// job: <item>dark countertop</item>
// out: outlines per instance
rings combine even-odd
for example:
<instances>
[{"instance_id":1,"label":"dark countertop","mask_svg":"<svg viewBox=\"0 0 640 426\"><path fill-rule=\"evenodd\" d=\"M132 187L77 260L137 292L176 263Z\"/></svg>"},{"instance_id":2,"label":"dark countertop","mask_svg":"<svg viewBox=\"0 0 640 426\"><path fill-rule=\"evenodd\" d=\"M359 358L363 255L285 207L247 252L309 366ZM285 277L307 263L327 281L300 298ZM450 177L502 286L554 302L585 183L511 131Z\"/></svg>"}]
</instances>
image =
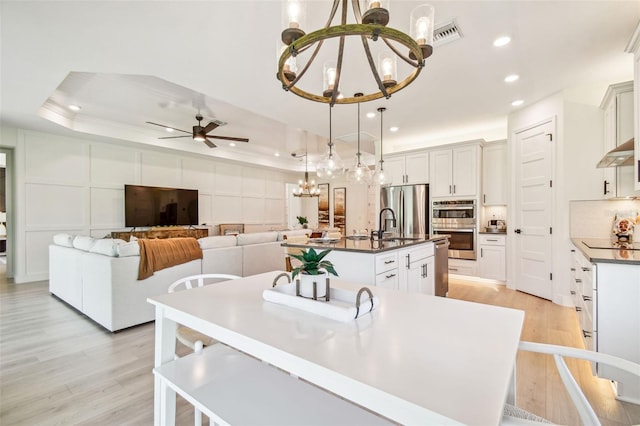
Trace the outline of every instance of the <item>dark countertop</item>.
<instances>
[{"instance_id":1,"label":"dark countertop","mask_svg":"<svg viewBox=\"0 0 640 426\"><path fill-rule=\"evenodd\" d=\"M344 237L337 241L329 243L313 241L314 239L305 244L291 244L284 241L282 247L295 247L304 248L311 247L322 250L331 249L338 251L347 251L376 254L387 251L399 249L421 244L447 239L446 235L416 235L410 238L416 238L409 240L387 241L370 240L370 238L356 239Z\"/></svg>"},{"instance_id":2,"label":"dark countertop","mask_svg":"<svg viewBox=\"0 0 640 426\"><path fill-rule=\"evenodd\" d=\"M498 235L506 235L506 229L504 230L498 231L496 232L480 230L479 233L480 234Z\"/></svg>"},{"instance_id":3,"label":"dark countertop","mask_svg":"<svg viewBox=\"0 0 640 426\"><path fill-rule=\"evenodd\" d=\"M602 249L590 248L582 242L586 238L571 238L571 241L576 248L592 263L612 263L628 265L640 265L640 250L610 249Z\"/></svg>"}]
</instances>

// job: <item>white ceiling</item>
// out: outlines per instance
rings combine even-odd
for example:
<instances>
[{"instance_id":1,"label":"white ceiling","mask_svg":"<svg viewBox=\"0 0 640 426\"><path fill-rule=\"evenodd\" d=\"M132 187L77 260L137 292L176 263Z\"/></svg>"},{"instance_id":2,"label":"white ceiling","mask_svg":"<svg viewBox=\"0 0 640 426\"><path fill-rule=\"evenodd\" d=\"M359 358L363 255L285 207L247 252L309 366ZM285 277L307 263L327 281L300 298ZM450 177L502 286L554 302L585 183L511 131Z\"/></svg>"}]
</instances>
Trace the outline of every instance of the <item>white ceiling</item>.
<instances>
[{"instance_id":1,"label":"white ceiling","mask_svg":"<svg viewBox=\"0 0 640 426\"><path fill-rule=\"evenodd\" d=\"M328 105L305 100L283 90L275 76L277 51L281 28L281 3L277 1L0 1L1 66L0 85L0 115L3 125L74 135L74 131L290 169L302 166L288 154L308 148L310 152L322 152L329 134ZM507 138L506 123L513 99L524 99L525 106L561 90L584 91L583 102L598 105L607 85L632 79L632 56L623 51L640 17L640 1L433 1L438 24L455 18L463 38L436 48L417 81L388 99L361 104L362 151L371 153L380 133L380 118L366 119L365 114L385 105L384 125L400 127L397 133L384 132L385 153L472 139L494 140ZM216 129L213 134L251 138L249 143L230 147L221 140L216 150L187 138L160 141L156 138L167 135L161 128L144 123L149 120L189 131L199 110L205 117L204 124L214 118L229 123ZM337 105L333 110L333 136L352 141L338 143L338 150L349 163L355 148L357 105ZM367 90L370 76L357 63L362 56L357 44L347 50L344 74L340 85L344 94ZM389 26L408 32L409 11L424 1L391 1ZM328 17L330 1L315 1L310 8L307 32L319 28ZM513 41L503 49L491 46L494 38L508 34ZM305 85L320 87L319 70L308 73ZM512 72L521 75L517 83L505 84L503 78ZM65 108L70 103L83 106L78 114Z\"/></svg>"}]
</instances>

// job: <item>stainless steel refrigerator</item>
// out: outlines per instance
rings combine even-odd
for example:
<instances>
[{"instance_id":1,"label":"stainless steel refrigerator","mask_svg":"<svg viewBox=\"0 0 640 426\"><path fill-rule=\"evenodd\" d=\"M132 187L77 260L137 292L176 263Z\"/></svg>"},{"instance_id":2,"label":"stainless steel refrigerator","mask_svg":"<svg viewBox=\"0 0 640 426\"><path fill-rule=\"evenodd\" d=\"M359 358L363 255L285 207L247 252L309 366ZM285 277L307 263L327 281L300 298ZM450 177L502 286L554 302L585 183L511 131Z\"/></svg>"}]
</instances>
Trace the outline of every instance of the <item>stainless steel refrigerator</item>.
<instances>
[{"instance_id":1,"label":"stainless steel refrigerator","mask_svg":"<svg viewBox=\"0 0 640 426\"><path fill-rule=\"evenodd\" d=\"M381 209L387 207L391 208L394 212L397 219L396 230L400 236L425 235L429 233L429 186L425 184L413 185L391 186L381 188L380 201ZM387 231L393 228L391 213L384 212L382 218L382 223L379 225L381 229L385 228L385 223Z\"/></svg>"}]
</instances>

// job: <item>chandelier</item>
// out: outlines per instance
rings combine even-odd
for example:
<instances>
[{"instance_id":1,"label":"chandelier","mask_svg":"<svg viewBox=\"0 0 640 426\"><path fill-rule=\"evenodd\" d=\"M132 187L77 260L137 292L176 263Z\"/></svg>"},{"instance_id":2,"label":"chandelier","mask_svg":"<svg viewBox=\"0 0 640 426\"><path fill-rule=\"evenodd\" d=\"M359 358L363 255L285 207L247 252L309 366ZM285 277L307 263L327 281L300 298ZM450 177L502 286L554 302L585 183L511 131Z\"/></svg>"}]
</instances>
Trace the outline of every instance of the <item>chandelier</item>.
<instances>
[{"instance_id":1,"label":"chandelier","mask_svg":"<svg viewBox=\"0 0 640 426\"><path fill-rule=\"evenodd\" d=\"M305 167L304 180L299 180L298 184L298 188L294 189L293 195L297 197L319 197L320 193L319 189L316 185L315 180L309 180L308 167L308 152L305 152Z\"/></svg>"},{"instance_id":2,"label":"chandelier","mask_svg":"<svg viewBox=\"0 0 640 426\"><path fill-rule=\"evenodd\" d=\"M433 7L425 4L415 8L410 14L410 35L386 26L389 20L388 0L362 0L366 12L361 13L361 1L351 0L355 24L347 24L348 0L334 0L326 25L322 28L307 34L303 29L305 15L304 0L284 0L283 19L285 28L282 32L281 39L285 45L281 50L278 63L277 77L282 84L283 89L309 100L333 104L360 103L382 98L388 98L394 93L404 88L415 80L424 66L425 59L432 54L434 15ZM339 91L346 37L359 37L377 89L360 97L344 97ZM315 93L300 88L298 84L318 55L323 42L335 38L339 39L336 59L325 63L323 69L323 89ZM399 82L396 75L397 67L397 58L401 58L412 71ZM378 54L378 64L373 58L370 42L379 42L381 39L385 46ZM299 72L297 61L298 55L313 47L311 55ZM340 8L340 24L332 26L333 19ZM406 55L401 52L402 49L409 49Z\"/></svg>"}]
</instances>

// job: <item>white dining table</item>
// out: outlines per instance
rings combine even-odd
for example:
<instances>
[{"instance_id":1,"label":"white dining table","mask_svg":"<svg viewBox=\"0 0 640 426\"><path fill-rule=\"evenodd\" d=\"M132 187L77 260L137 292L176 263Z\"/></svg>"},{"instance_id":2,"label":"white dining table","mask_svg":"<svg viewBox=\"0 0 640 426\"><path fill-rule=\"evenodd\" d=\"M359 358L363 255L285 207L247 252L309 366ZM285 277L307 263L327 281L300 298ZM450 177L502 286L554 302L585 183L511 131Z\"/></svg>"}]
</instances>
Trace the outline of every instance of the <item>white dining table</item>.
<instances>
[{"instance_id":1,"label":"white dining table","mask_svg":"<svg viewBox=\"0 0 640 426\"><path fill-rule=\"evenodd\" d=\"M182 324L208 335L229 346L253 356L401 424L499 424L512 380L525 312L507 308L375 287L369 289L381 300L378 308L354 320L341 322L291 307L264 301L263 290L271 288L273 279L283 271L274 271L185 291L152 297L147 300L156 307L155 367L174 361L176 324ZM162 418L171 423L175 416L175 392L161 396L162 389L156 377L155 388L155 424ZM356 291L363 286L332 277L331 286Z\"/></svg>"}]
</instances>

